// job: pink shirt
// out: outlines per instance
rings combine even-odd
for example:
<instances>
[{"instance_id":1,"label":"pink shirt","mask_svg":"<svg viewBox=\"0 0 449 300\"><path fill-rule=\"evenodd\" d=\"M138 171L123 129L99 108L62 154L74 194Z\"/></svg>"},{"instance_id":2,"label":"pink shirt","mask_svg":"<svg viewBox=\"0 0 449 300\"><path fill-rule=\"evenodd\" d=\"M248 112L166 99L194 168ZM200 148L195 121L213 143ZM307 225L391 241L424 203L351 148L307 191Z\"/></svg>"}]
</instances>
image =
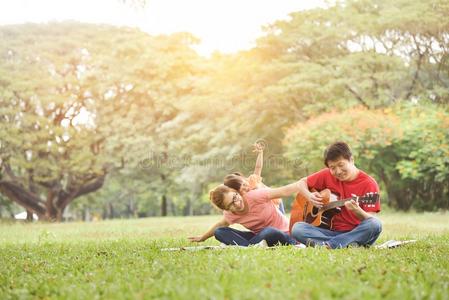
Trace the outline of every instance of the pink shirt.
<instances>
[{"instance_id":1,"label":"pink shirt","mask_svg":"<svg viewBox=\"0 0 449 300\"><path fill-rule=\"evenodd\" d=\"M289 223L287 219L276 207L271 201L268 196L270 188L261 188L259 189L252 190L245 194L244 198L247 202L249 207L247 214L241 215L235 214L229 211L223 211L223 215L226 221L231 224L238 223L257 234L263 229L267 227L273 227L285 232L289 232Z\"/></svg>"}]
</instances>

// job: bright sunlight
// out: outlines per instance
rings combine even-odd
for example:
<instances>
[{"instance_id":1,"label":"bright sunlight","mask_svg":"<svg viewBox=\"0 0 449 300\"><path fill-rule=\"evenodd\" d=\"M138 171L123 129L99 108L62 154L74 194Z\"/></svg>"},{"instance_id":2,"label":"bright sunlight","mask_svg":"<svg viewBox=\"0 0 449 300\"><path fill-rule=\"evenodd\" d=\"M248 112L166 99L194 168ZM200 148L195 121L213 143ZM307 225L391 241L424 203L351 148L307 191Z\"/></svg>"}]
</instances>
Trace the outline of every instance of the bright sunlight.
<instances>
[{"instance_id":1,"label":"bright sunlight","mask_svg":"<svg viewBox=\"0 0 449 300\"><path fill-rule=\"evenodd\" d=\"M192 33L202 41L195 49L202 55L208 55L215 51L229 53L251 48L256 40L262 33L262 26L280 19L288 18L288 14L295 11L325 6L322 0L301 1L295 0L258 0L247 0L243 1L233 0L217 0L213 1L203 0L184 1L180 0L149 0L144 8L137 8L131 5L123 4L123 1L99 0L43 0L39 1L17 0L0 1L0 25L30 22L43 22L69 20L77 20L82 22L111 24L138 27L151 34L168 34L183 31Z\"/></svg>"}]
</instances>

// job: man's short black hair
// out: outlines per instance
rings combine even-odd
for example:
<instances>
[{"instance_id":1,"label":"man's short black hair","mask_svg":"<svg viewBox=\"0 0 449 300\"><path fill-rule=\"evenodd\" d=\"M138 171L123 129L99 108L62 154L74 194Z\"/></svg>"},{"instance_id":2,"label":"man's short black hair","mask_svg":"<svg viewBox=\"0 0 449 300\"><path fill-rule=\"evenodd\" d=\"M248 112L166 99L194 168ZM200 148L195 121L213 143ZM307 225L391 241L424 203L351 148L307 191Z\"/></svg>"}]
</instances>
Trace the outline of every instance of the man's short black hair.
<instances>
[{"instance_id":1,"label":"man's short black hair","mask_svg":"<svg viewBox=\"0 0 449 300\"><path fill-rule=\"evenodd\" d=\"M324 155L324 163L328 168L328 162L338 160L339 158L343 158L349 160L352 158L352 153L348 145L344 142L339 141L332 144L325 150Z\"/></svg>"}]
</instances>

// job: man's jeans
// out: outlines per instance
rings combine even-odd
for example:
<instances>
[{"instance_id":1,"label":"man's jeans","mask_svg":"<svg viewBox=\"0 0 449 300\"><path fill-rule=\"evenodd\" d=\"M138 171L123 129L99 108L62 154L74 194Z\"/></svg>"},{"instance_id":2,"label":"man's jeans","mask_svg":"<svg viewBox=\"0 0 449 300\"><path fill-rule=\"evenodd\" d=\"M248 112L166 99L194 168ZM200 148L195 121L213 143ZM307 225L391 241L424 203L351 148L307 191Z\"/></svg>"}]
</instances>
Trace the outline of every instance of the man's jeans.
<instances>
[{"instance_id":1,"label":"man's jeans","mask_svg":"<svg viewBox=\"0 0 449 300\"><path fill-rule=\"evenodd\" d=\"M227 245L232 245L247 246L259 243L260 241L265 240L270 247L280 244L283 245L293 245L298 243L286 233L272 227L265 228L257 234L249 231L243 231L237 230L233 228L227 227L220 227L215 230L215 238L219 241Z\"/></svg>"},{"instance_id":2,"label":"man's jeans","mask_svg":"<svg viewBox=\"0 0 449 300\"><path fill-rule=\"evenodd\" d=\"M295 223L292 229L292 237L302 243L307 244L309 239L319 245L327 244L333 249L346 247L352 243L356 243L361 246L367 246L371 245L376 241L382 230L382 225L379 219L372 217L363 221L351 231L333 231L317 227L304 222Z\"/></svg>"}]
</instances>

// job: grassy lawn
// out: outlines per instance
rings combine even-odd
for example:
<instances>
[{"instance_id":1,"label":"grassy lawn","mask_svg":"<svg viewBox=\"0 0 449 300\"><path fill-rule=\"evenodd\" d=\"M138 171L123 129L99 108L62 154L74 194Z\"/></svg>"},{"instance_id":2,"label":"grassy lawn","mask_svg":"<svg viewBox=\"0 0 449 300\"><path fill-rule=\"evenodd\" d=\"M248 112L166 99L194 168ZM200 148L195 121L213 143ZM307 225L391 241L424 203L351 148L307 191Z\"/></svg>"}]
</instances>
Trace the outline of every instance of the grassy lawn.
<instances>
[{"instance_id":1,"label":"grassy lawn","mask_svg":"<svg viewBox=\"0 0 449 300\"><path fill-rule=\"evenodd\" d=\"M449 213L421 214L388 213L380 216L385 227L378 243L391 239L417 239L418 243L388 250L355 248L330 251L325 249L281 247L271 250L252 248L197 251L161 252L160 248L190 245L186 236L200 234L220 216L155 218L132 220L120 220L85 223L41 224L0 224L0 299L232 299L325 299L334 298L357 299L449 299ZM219 244L211 239L204 244Z\"/></svg>"}]
</instances>

